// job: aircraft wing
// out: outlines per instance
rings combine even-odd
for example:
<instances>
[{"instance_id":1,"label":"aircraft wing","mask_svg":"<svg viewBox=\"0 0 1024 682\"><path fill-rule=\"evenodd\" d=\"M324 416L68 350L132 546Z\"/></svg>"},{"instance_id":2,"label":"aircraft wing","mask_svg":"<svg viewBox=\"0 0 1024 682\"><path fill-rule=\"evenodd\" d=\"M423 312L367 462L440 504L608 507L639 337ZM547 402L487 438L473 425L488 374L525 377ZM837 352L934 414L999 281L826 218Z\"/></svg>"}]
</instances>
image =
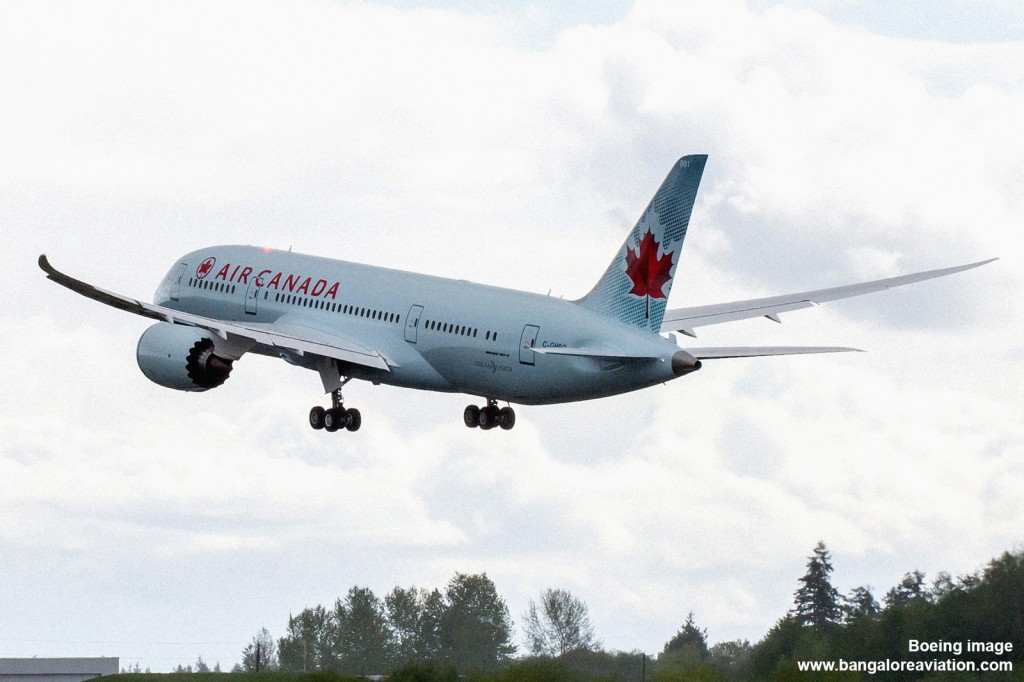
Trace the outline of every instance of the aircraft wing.
<instances>
[{"instance_id":1,"label":"aircraft wing","mask_svg":"<svg viewBox=\"0 0 1024 682\"><path fill-rule=\"evenodd\" d=\"M390 371L387 359L378 351L366 348L345 338L293 321L283 324L247 324L214 319L147 303L98 288L60 272L50 264L45 255L40 255L39 265L51 280L84 296L116 308L142 316L171 323L201 328L228 342L231 347L246 350L255 343L303 355L309 353L351 363Z\"/></svg>"},{"instance_id":2,"label":"aircraft wing","mask_svg":"<svg viewBox=\"0 0 1024 682\"><path fill-rule=\"evenodd\" d=\"M994 258L964 265L910 274L862 283L750 300L666 310L661 328L662 332L677 331L692 337L696 336L692 329L697 327L763 316L780 323L779 313L810 307L826 302L866 294L952 274L984 265L998 259Z\"/></svg>"},{"instance_id":3,"label":"aircraft wing","mask_svg":"<svg viewBox=\"0 0 1024 682\"><path fill-rule=\"evenodd\" d=\"M811 347L789 346L778 346L776 347L724 347L690 348L683 349L697 360L772 356L785 355L843 352L863 352L859 349L844 347Z\"/></svg>"}]
</instances>

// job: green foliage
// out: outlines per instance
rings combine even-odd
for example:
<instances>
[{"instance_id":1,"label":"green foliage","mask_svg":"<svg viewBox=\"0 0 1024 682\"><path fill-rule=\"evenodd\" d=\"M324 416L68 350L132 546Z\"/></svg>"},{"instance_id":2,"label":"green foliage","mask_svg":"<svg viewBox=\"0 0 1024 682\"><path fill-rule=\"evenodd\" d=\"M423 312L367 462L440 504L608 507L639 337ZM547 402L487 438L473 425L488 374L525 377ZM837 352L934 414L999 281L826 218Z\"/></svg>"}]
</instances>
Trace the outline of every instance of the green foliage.
<instances>
[{"instance_id":1,"label":"green foliage","mask_svg":"<svg viewBox=\"0 0 1024 682\"><path fill-rule=\"evenodd\" d=\"M456 668L452 666L444 667L434 662L420 662L403 666L391 673L387 678L388 682L458 682L459 678Z\"/></svg>"},{"instance_id":2,"label":"green foliage","mask_svg":"<svg viewBox=\"0 0 1024 682\"><path fill-rule=\"evenodd\" d=\"M813 626L821 633L835 626L839 621L841 612L838 591L832 586L830 578L833 569L830 554L823 542L819 541L808 560L807 571L798 581L802 584L794 594L795 600L794 614L802 624Z\"/></svg>"},{"instance_id":3,"label":"green foliage","mask_svg":"<svg viewBox=\"0 0 1024 682\"><path fill-rule=\"evenodd\" d=\"M546 658L534 658L520 661L511 664L506 669L499 672L479 674L470 677L471 682L581 682L594 679L590 677L584 678L577 672L571 670L558 660Z\"/></svg>"},{"instance_id":4,"label":"green foliage","mask_svg":"<svg viewBox=\"0 0 1024 682\"><path fill-rule=\"evenodd\" d=\"M366 587L352 587L344 600L337 600L333 614L335 637L335 656L338 662L338 669L342 672L361 675L379 674L390 668L393 635L385 614L383 602Z\"/></svg>"},{"instance_id":5,"label":"green foliage","mask_svg":"<svg viewBox=\"0 0 1024 682\"><path fill-rule=\"evenodd\" d=\"M558 589L548 589L542 594L540 605L531 600L525 618L524 631L527 649L534 655L558 656L577 649L590 649L595 647L594 632L586 604L566 590Z\"/></svg>"},{"instance_id":6,"label":"green foliage","mask_svg":"<svg viewBox=\"0 0 1024 682\"><path fill-rule=\"evenodd\" d=\"M666 643L663 649L663 654L672 654L677 658L689 661L693 664L699 663L708 657L709 653L706 635L706 629L699 628L694 621L694 615L691 610L680 630Z\"/></svg>"},{"instance_id":7,"label":"green foliage","mask_svg":"<svg viewBox=\"0 0 1024 682\"><path fill-rule=\"evenodd\" d=\"M499 597L492 581L484 574L469 575L457 574L449 582L445 595L445 609L441 618L441 640L445 660L462 670L475 671L493 671L499 669L516 650L512 642L512 623L506 603Z\"/></svg>"},{"instance_id":8,"label":"green foliage","mask_svg":"<svg viewBox=\"0 0 1024 682\"><path fill-rule=\"evenodd\" d=\"M618 680L627 681L640 680L645 666L644 654L638 651L626 652L610 652L599 650L578 649L567 653L555 659L568 669L586 680ZM648 679L652 679L653 662L649 658L645 660Z\"/></svg>"},{"instance_id":9,"label":"green foliage","mask_svg":"<svg viewBox=\"0 0 1024 682\"><path fill-rule=\"evenodd\" d=\"M708 646L706 630L697 625L691 612L655 662L636 652L627 653L578 648L561 655L512 660L511 623L506 605L486 575L455 574L444 592L396 588L381 601L369 589L355 587L329 611L317 606L289 619L288 633L280 640L278 657L285 672L261 672L259 682L347 682L345 662L364 661L361 671L386 674L395 682L529 682L650 681L655 682L771 680L943 680L978 679L967 675L892 673L868 677L850 673L814 673L798 671L800 661L832 661L933 660L937 654L908 652L908 640L958 642L1011 642L1014 649L1007 654L961 652L961 661L1014 661L1015 673L990 679L1024 679L1024 551L1003 553L979 572L956 578L940 572L929 588L923 573L913 570L886 593L885 606L881 608L868 587L853 589L840 612L838 592L830 585L831 559L823 543L818 543L794 597L795 608L776 623L756 646L742 640ZM152 676L133 680L131 673L119 675L116 682L152 682ZM211 674L186 673L188 682L201 682ZM263 629L250 645L274 640ZM246 673L238 672L230 682L245 682ZM310 674L300 675L304 655ZM200 658L194 669L206 667Z\"/></svg>"}]
</instances>

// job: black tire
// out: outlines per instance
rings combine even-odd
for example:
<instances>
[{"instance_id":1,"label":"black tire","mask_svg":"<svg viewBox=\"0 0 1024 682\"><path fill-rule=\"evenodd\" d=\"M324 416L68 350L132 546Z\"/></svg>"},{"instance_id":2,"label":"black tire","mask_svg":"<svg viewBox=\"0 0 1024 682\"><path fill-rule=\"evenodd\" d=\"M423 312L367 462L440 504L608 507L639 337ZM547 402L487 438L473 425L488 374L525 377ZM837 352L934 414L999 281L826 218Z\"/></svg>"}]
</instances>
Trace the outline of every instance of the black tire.
<instances>
[{"instance_id":1,"label":"black tire","mask_svg":"<svg viewBox=\"0 0 1024 682\"><path fill-rule=\"evenodd\" d=\"M349 431L352 432L358 431L361 425L361 414L357 408L351 408L347 410L348 423L345 428Z\"/></svg>"},{"instance_id":2,"label":"black tire","mask_svg":"<svg viewBox=\"0 0 1024 682\"><path fill-rule=\"evenodd\" d=\"M510 407L504 407L499 411L498 418L498 423L503 430L510 430L515 426L516 416L514 410Z\"/></svg>"},{"instance_id":3,"label":"black tire","mask_svg":"<svg viewBox=\"0 0 1024 682\"><path fill-rule=\"evenodd\" d=\"M310 410L309 419L310 426L315 430L320 430L324 428L324 419L326 411L322 406L315 406Z\"/></svg>"},{"instance_id":4,"label":"black tire","mask_svg":"<svg viewBox=\"0 0 1024 682\"><path fill-rule=\"evenodd\" d=\"M470 428L474 428L480 425L480 415L481 411L480 408L474 405L468 405L464 411L464 424Z\"/></svg>"},{"instance_id":5,"label":"black tire","mask_svg":"<svg viewBox=\"0 0 1024 682\"><path fill-rule=\"evenodd\" d=\"M343 427L345 420L343 412L335 407L325 411L324 422L324 429L329 432L334 432Z\"/></svg>"},{"instance_id":6,"label":"black tire","mask_svg":"<svg viewBox=\"0 0 1024 682\"><path fill-rule=\"evenodd\" d=\"M479 424L482 429L487 430L491 429L498 425L499 411L494 405L488 405L480 410Z\"/></svg>"}]
</instances>

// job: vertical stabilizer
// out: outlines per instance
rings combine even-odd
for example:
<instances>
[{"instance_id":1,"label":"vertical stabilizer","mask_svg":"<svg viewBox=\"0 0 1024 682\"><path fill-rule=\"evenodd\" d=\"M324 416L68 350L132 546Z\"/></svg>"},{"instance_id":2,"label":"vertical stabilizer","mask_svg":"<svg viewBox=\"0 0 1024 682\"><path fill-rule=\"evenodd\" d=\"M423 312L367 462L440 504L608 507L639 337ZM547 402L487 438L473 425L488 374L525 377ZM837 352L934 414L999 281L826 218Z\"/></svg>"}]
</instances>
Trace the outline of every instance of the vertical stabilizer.
<instances>
[{"instance_id":1,"label":"vertical stabilizer","mask_svg":"<svg viewBox=\"0 0 1024 682\"><path fill-rule=\"evenodd\" d=\"M631 325L659 331L701 178L708 155L689 155L678 160L668 175L598 283L578 304Z\"/></svg>"}]
</instances>

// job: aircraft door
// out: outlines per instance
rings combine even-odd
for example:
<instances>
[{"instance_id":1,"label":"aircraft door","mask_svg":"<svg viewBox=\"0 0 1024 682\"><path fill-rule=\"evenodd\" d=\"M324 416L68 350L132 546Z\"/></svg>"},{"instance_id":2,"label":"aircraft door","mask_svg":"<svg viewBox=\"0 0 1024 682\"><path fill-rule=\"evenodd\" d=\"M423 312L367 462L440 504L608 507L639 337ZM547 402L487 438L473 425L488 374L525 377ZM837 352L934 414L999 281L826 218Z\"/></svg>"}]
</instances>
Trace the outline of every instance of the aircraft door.
<instances>
[{"instance_id":1,"label":"aircraft door","mask_svg":"<svg viewBox=\"0 0 1024 682\"><path fill-rule=\"evenodd\" d=\"M539 327L534 325L526 325L522 333L520 349L520 363L527 365L535 365L535 353L533 349L536 343L537 337L539 333Z\"/></svg>"},{"instance_id":2,"label":"aircraft door","mask_svg":"<svg viewBox=\"0 0 1024 682\"><path fill-rule=\"evenodd\" d=\"M416 343L418 338L418 325L423 309L423 305L413 305L410 309L407 318L405 330L405 340L410 343Z\"/></svg>"},{"instance_id":3,"label":"aircraft door","mask_svg":"<svg viewBox=\"0 0 1024 682\"><path fill-rule=\"evenodd\" d=\"M257 284L257 279L255 278L250 280L246 293L245 300L245 313L252 315L257 315L257 306L258 296L260 288Z\"/></svg>"},{"instance_id":4,"label":"aircraft door","mask_svg":"<svg viewBox=\"0 0 1024 682\"><path fill-rule=\"evenodd\" d=\"M179 299L181 282L188 266L186 263L181 263L175 278L173 279L170 296L171 300L177 301Z\"/></svg>"}]
</instances>

